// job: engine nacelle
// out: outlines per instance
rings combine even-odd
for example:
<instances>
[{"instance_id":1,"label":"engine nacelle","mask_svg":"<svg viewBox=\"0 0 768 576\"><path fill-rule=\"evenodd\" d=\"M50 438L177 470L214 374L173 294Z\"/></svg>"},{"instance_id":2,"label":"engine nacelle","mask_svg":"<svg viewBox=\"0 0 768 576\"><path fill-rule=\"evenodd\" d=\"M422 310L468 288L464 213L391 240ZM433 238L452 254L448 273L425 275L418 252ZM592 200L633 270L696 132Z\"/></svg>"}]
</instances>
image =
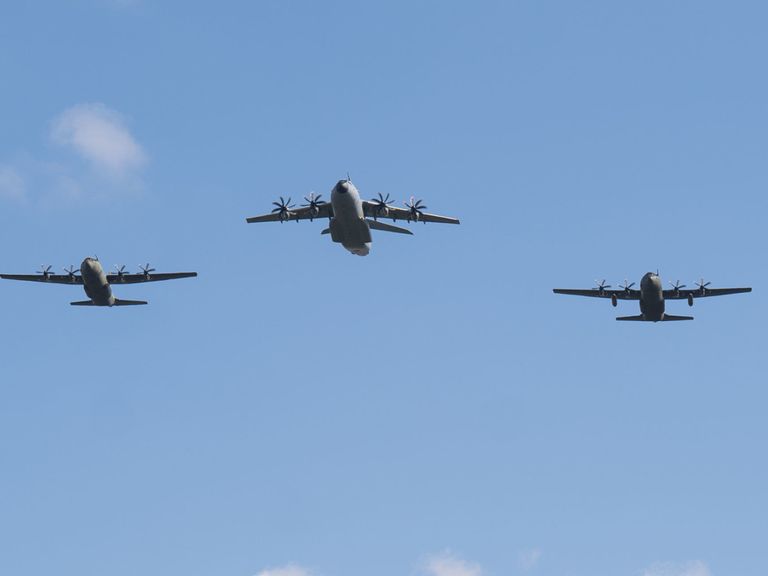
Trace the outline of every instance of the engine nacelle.
<instances>
[{"instance_id":1,"label":"engine nacelle","mask_svg":"<svg viewBox=\"0 0 768 576\"><path fill-rule=\"evenodd\" d=\"M692 307L694 302L694 298L692 294L689 294L688 297L688 303L689 307Z\"/></svg>"},{"instance_id":2,"label":"engine nacelle","mask_svg":"<svg viewBox=\"0 0 768 576\"><path fill-rule=\"evenodd\" d=\"M611 302L613 307L616 307L617 305L617 296L614 294L612 294L611 297Z\"/></svg>"}]
</instances>

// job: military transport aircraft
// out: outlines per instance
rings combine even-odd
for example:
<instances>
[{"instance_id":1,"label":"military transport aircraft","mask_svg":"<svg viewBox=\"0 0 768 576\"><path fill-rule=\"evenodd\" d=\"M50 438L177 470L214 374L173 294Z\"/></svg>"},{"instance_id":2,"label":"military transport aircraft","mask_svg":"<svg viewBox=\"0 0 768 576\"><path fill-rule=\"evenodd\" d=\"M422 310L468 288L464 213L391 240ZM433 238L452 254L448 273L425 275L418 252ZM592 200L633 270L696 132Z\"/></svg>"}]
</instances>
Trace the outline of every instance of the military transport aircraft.
<instances>
[{"instance_id":1,"label":"military transport aircraft","mask_svg":"<svg viewBox=\"0 0 768 576\"><path fill-rule=\"evenodd\" d=\"M146 305L146 301L123 300L115 298L112 294L111 285L120 284L130 284L177 279L197 276L197 272L169 273L155 274L155 268L150 268L149 264L140 267L141 273L132 274L126 271L124 265L116 268L115 273L106 274L97 258L86 257L82 263L79 271L73 266L64 269L66 274L59 275L51 273L51 266L43 267L37 275L16 275L0 274L0 278L12 280L18 280L71 285L82 285L90 300L71 302L72 306L102 306L111 307L115 306Z\"/></svg>"},{"instance_id":2,"label":"military transport aircraft","mask_svg":"<svg viewBox=\"0 0 768 576\"><path fill-rule=\"evenodd\" d=\"M349 178L339 181L332 190L330 203L320 200L321 196L312 193L304 198L307 203L298 208L291 204L291 199L284 200L281 196L279 202L272 202L276 206L270 214L247 218L247 223L296 221L329 218L329 227L323 230L320 234L330 234L333 241L341 244L353 254L364 256L369 254L371 242L371 229L404 234L413 234L410 230L379 221L379 218L413 222L427 222L459 224L459 219L425 213L426 208L421 201L413 198L401 208L390 205L389 193L385 198L380 192L377 198L367 201L361 199L357 189Z\"/></svg>"},{"instance_id":3,"label":"military transport aircraft","mask_svg":"<svg viewBox=\"0 0 768 576\"><path fill-rule=\"evenodd\" d=\"M591 289L554 289L554 293L604 298L611 298L612 305L616 308L618 300L639 300L641 315L617 317L618 321L647 321L651 322L693 320L692 316L676 316L665 313L665 300L687 300L689 306L693 306L694 299L697 298L751 292L752 288L709 288L710 282L705 283L703 279L695 284L699 287L695 289L687 289L678 282L671 284L672 289L664 290L659 273L647 272L640 281L640 290L633 289L635 283L620 285L618 290L610 290L610 285L605 285L605 280L598 282L596 287Z\"/></svg>"}]
</instances>

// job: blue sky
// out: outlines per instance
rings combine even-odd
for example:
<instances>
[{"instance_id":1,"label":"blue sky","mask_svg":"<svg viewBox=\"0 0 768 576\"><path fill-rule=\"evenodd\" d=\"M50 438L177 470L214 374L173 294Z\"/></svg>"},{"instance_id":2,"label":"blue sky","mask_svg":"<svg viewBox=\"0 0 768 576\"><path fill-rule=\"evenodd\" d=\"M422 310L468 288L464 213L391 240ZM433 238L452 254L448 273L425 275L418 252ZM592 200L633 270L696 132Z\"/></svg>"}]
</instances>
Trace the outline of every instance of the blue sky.
<instances>
[{"instance_id":1,"label":"blue sky","mask_svg":"<svg viewBox=\"0 0 768 576\"><path fill-rule=\"evenodd\" d=\"M84 295L75 288L6 282L2 288L3 377L0 387L0 572L19 575L352 576L642 575L677 576L763 575L768 564L768 482L763 299L768 81L764 72L766 7L760 2L583 2L384 3L275 1L218 3L76 0L9 4L0 9L0 236L3 273L28 273L44 262L59 269L96 253L106 265L150 263L165 271L198 270L199 279L115 289L117 297L150 300L150 307L104 310L69 307ZM323 193L348 172L366 199L379 192L423 198L432 212L461 217L462 226L415 225L413 237L376 233L370 257L354 257L320 234L323 223L246 225L244 218L267 211L276 197ZM552 287L589 287L597 277L614 284L657 268L665 280L705 278L720 286L753 285L754 294L696 302L694 322L650 325L614 322L615 315L638 313L633 305L554 296ZM681 302L668 305L672 314L689 312Z\"/></svg>"}]
</instances>

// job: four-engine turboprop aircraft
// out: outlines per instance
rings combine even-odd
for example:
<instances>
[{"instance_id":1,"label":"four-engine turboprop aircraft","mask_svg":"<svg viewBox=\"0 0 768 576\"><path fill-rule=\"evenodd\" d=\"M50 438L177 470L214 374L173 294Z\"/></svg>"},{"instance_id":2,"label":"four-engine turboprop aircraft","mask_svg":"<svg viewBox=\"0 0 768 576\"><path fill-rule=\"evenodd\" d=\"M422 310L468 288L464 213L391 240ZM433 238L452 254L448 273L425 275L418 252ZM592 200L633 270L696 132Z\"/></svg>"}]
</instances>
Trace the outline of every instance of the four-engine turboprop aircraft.
<instances>
[{"instance_id":1,"label":"four-engine turboprop aircraft","mask_svg":"<svg viewBox=\"0 0 768 576\"><path fill-rule=\"evenodd\" d=\"M270 214L247 218L248 223L299 220L313 220L317 218L329 218L329 227L320 233L330 234L333 241L341 244L353 254L364 256L369 253L372 240L370 229L406 234L413 234L410 230L379 221L378 218L388 218L394 221L425 222L460 224L458 219L426 213L421 200L410 199L405 209L391 206L388 194L369 201L362 200L358 191L348 178L338 182L332 190L330 203L320 200L321 195L311 194L304 199L308 202L297 208L290 204L291 199L285 200L281 197L279 202L272 202L276 206Z\"/></svg>"},{"instance_id":2,"label":"four-engine turboprop aircraft","mask_svg":"<svg viewBox=\"0 0 768 576\"><path fill-rule=\"evenodd\" d=\"M146 305L146 301L123 300L115 298L112 293L111 285L120 284L130 284L177 279L197 276L197 272L169 273L155 274L155 268L150 268L149 264L140 267L141 273L132 274L125 271L125 266L116 267L116 272L112 274L106 274L97 258L86 257L82 263L80 269L80 275L77 274L78 270L72 266L65 270L66 274L60 275L50 273L51 266L44 267L37 275L16 275L0 274L0 278L14 280L73 285L82 285L89 300L70 302L75 306L102 306L111 307L115 306Z\"/></svg>"},{"instance_id":3,"label":"four-engine turboprop aircraft","mask_svg":"<svg viewBox=\"0 0 768 576\"><path fill-rule=\"evenodd\" d=\"M651 322L668 321L693 320L692 316L673 316L665 313L665 300L687 300L689 306L693 306L694 299L697 298L751 292L752 288L709 288L710 282L705 283L703 279L696 283L698 289L687 289L678 282L671 284L672 288L664 291L661 279L657 273L647 272L640 281L640 290L633 289L634 283L629 284L626 280L624 286L619 286L620 290L610 290L603 279L594 289L554 289L554 293L604 298L609 298L615 308L618 300L639 300L641 315L617 317L618 321L647 321Z\"/></svg>"}]
</instances>

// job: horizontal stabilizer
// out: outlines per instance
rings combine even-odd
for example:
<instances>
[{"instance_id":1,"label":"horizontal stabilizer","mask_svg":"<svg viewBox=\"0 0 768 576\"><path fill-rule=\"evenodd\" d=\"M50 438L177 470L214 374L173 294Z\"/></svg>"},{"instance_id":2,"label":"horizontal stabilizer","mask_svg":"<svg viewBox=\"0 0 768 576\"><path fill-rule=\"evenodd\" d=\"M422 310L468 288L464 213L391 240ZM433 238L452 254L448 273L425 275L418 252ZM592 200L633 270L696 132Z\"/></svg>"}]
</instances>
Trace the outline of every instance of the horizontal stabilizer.
<instances>
[{"instance_id":1,"label":"horizontal stabilizer","mask_svg":"<svg viewBox=\"0 0 768 576\"><path fill-rule=\"evenodd\" d=\"M92 300L89 300L85 301L78 301L69 303L73 306L95 306L94 302Z\"/></svg>"},{"instance_id":2,"label":"horizontal stabilizer","mask_svg":"<svg viewBox=\"0 0 768 576\"><path fill-rule=\"evenodd\" d=\"M664 314L663 318L659 321L675 321L692 320L695 318L688 316L677 316L666 314ZM650 320L646 320L643 315L636 315L638 316L633 316L617 317L616 320L619 321L652 321Z\"/></svg>"},{"instance_id":3,"label":"horizontal stabilizer","mask_svg":"<svg viewBox=\"0 0 768 576\"><path fill-rule=\"evenodd\" d=\"M371 229L384 231L405 234L412 235L413 233L408 229L388 224L375 220L369 219L365 219Z\"/></svg>"},{"instance_id":4,"label":"horizontal stabilizer","mask_svg":"<svg viewBox=\"0 0 768 576\"><path fill-rule=\"evenodd\" d=\"M149 303L147 301L143 301L127 300L115 299L113 306L126 306L141 305L145 305Z\"/></svg>"},{"instance_id":5,"label":"horizontal stabilizer","mask_svg":"<svg viewBox=\"0 0 768 576\"><path fill-rule=\"evenodd\" d=\"M678 316L666 314L665 313L661 321L676 321L693 320L694 318L690 316Z\"/></svg>"},{"instance_id":6,"label":"horizontal stabilizer","mask_svg":"<svg viewBox=\"0 0 768 576\"><path fill-rule=\"evenodd\" d=\"M327 229L322 230L321 235L331 234L329 233L331 232L330 228L325 228Z\"/></svg>"}]
</instances>

